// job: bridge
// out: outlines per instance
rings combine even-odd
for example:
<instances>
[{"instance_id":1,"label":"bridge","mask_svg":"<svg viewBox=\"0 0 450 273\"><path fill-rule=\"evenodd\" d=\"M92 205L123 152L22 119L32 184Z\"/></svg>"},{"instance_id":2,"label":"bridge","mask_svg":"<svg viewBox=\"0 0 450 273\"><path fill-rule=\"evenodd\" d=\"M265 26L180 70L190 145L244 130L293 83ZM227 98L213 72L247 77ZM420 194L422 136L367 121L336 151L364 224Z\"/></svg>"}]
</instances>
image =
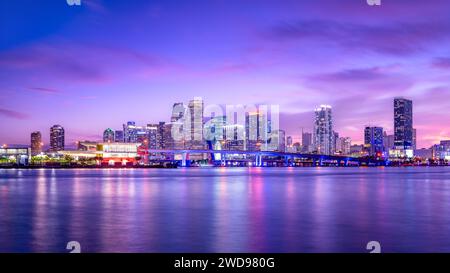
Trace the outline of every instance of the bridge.
<instances>
[{"instance_id":1,"label":"bridge","mask_svg":"<svg viewBox=\"0 0 450 273\"><path fill-rule=\"evenodd\" d=\"M387 164L387 160L378 160L367 158L361 158L345 156L333 155L310 154L298 153L291 153L271 151L254 151L232 150L221 150L199 149L192 150L184 149L147 149L149 154L159 153L170 154L177 154L181 155L181 166L189 166L190 162L189 158L190 154L210 154L212 161L219 162L225 166L227 162L226 156L235 155L245 155L252 158L251 162L248 158L246 161L251 163L252 166L260 167L263 166L264 158L273 158L275 157L283 159L284 166L292 166L296 159L309 160L312 166L323 166L327 164L329 165L342 166L349 166L349 164L358 165L358 166L364 163L368 165L370 164L378 166L383 166ZM231 159L227 161L238 161Z\"/></svg>"}]
</instances>

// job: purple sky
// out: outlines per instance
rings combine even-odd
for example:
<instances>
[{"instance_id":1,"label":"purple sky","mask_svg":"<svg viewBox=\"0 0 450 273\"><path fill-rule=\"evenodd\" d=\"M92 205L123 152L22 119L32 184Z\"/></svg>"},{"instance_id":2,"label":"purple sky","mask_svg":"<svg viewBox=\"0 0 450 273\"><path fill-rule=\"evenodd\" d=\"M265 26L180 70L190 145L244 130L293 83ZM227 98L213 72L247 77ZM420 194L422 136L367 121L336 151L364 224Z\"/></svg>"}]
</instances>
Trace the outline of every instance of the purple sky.
<instances>
[{"instance_id":1,"label":"purple sky","mask_svg":"<svg viewBox=\"0 0 450 273\"><path fill-rule=\"evenodd\" d=\"M356 142L362 142L364 125L378 125L393 133L393 97L404 96L414 101L414 126L417 130L419 147L426 147L450 136L450 0L417 1L409 0L382 1L381 7L369 7L364 0L268 1L264 0L106 1L82 0L82 7L70 7L63 1L19 1L3 2L0 15L0 143L29 143L30 131L40 130L48 144L49 128L54 124L62 124L66 130L68 144L85 139L100 139L104 128L120 129L123 122L133 120L142 125L168 120L173 102L186 102L195 96L202 96L207 104L280 104L281 126L298 140L301 127L311 131L314 109L321 104L331 104L334 112L335 129L342 136L349 136Z\"/></svg>"}]
</instances>

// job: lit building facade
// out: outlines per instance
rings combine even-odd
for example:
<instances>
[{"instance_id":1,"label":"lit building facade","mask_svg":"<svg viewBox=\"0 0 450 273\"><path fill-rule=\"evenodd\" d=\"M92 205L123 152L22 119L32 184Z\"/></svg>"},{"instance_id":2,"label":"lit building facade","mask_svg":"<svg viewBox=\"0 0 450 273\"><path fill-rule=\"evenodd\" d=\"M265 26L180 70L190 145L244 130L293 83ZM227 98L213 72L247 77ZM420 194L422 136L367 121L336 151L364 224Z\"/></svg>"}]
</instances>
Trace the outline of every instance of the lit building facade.
<instances>
[{"instance_id":1,"label":"lit building facade","mask_svg":"<svg viewBox=\"0 0 450 273\"><path fill-rule=\"evenodd\" d=\"M186 136L185 142L187 149L203 149L205 146L203 134L203 125L204 103L201 97L197 97L189 102L188 107L187 116L184 118L189 119L185 122L186 128L183 129L186 130L185 136Z\"/></svg>"},{"instance_id":2,"label":"lit building facade","mask_svg":"<svg viewBox=\"0 0 450 273\"><path fill-rule=\"evenodd\" d=\"M103 142L105 142L110 143L115 142L115 133L113 129L109 128L105 130L103 134Z\"/></svg>"},{"instance_id":3,"label":"lit building facade","mask_svg":"<svg viewBox=\"0 0 450 273\"><path fill-rule=\"evenodd\" d=\"M334 150L334 134L333 127L332 110L331 106L327 105L322 105L315 110L314 130L313 134L313 138L314 146L318 154L331 155Z\"/></svg>"},{"instance_id":4,"label":"lit building facade","mask_svg":"<svg viewBox=\"0 0 450 273\"><path fill-rule=\"evenodd\" d=\"M31 153L33 156L38 155L41 153L42 153L42 149L43 145L41 132L37 131L31 133Z\"/></svg>"},{"instance_id":5,"label":"lit building facade","mask_svg":"<svg viewBox=\"0 0 450 273\"><path fill-rule=\"evenodd\" d=\"M312 133L302 131L302 152L307 153L308 153L312 152L313 148L312 137Z\"/></svg>"},{"instance_id":6,"label":"lit building facade","mask_svg":"<svg viewBox=\"0 0 450 273\"><path fill-rule=\"evenodd\" d=\"M55 125L50 128L50 150L51 152L55 152L64 150L65 146L65 131L63 127L59 125Z\"/></svg>"},{"instance_id":7,"label":"lit building facade","mask_svg":"<svg viewBox=\"0 0 450 273\"><path fill-rule=\"evenodd\" d=\"M115 142L121 143L125 142L124 139L124 131L120 130L115 130L114 134L114 138Z\"/></svg>"},{"instance_id":8,"label":"lit building facade","mask_svg":"<svg viewBox=\"0 0 450 273\"><path fill-rule=\"evenodd\" d=\"M394 143L395 149L402 150L411 150L413 147L413 105L412 101L404 98L394 98Z\"/></svg>"},{"instance_id":9,"label":"lit building facade","mask_svg":"<svg viewBox=\"0 0 450 273\"><path fill-rule=\"evenodd\" d=\"M364 145L370 156L381 156L384 150L383 145L383 128L381 127L371 127L367 126L369 127L365 127L364 134Z\"/></svg>"}]
</instances>

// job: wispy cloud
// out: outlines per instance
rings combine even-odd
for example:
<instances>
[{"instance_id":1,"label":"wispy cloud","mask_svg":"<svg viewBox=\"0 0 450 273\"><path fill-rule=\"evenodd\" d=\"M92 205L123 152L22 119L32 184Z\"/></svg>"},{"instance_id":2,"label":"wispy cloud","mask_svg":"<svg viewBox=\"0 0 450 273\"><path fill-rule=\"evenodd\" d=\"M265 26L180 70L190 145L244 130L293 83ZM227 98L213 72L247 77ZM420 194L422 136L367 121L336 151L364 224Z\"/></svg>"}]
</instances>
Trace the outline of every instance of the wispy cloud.
<instances>
[{"instance_id":1,"label":"wispy cloud","mask_svg":"<svg viewBox=\"0 0 450 273\"><path fill-rule=\"evenodd\" d=\"M434 58L432 61L432 66L436 68L446 69L450 69L450 57L437 57L439 58Z\"/></svg>"},{"instance_id":2,"label":"wispy cloud","mask_svg":"<svg viewBox=\"0 0 450 273\"><path fill-rule=\"evenodd\" d=\"M27 119L30 117L29 115L24 113L11 110L2 108L0 108L0 115L4 116L8 118L23 120Z\"/></svg>"},{"instance_id":3,"label":"wispy cloud","mask_svg":"<svg viewBox=\"0 0 450 273\"><path fill-rule=\"evenodd\" d=\"M307 41L334 45L342 48L360 51L369 51L382 54L401 56L422 52L438 42L446 41L450 39L450 23L446 22L414 22L402 23L396 22L372 24L326 20L301 20L296 22L292 21L282 22L274 26L264 35L274 41Z\"/></svg>"},{"instance_id":4,"label":"wispy cloud","mask_svg":"<svg viewBox=\"0 0 450 273\"><path fill-rule=\"evenodd\" d=\"M57 94L61 93L61 91L53 88L37 87L31 87L27 89L29 90L40 93L47 94Z\"/></svg>"}]
</instances>

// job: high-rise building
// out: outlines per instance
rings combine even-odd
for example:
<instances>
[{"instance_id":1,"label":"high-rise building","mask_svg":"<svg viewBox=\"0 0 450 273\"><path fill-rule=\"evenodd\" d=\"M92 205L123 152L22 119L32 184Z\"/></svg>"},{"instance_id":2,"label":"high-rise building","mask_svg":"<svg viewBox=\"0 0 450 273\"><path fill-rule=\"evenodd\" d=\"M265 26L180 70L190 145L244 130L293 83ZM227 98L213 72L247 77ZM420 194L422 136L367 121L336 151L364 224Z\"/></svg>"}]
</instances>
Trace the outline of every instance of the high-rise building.
<instances>
[{"instance_id":1,"label":"high-rise building","mask_svg":"<svg viewBox=\"0 0 450 273\"><path fill-rule=\"evenodd\" d=\"M386 131L384 131L383 134L383 141L384 151L387 152L391 149L394 149L395 143L394 139L395 139L394 135L387 135Z\"/></svg>"},{"instance_id":2,"label":"high-rise building","mask_svg":"<svg viewBox=\"0 0 450 273\"><path fill-rule=\"evenodd\" d=\"M333 132L333 149L331 153L333 154L336 153L336 148L338 144L339 138L339 133L337 132Z\"/></svg>"},{"instance_id":3,"label":"high-rise building","mask_svg":"<svg viewBox=\"0 0 450 273\"><path fill-rule=\"evenodd\" d=\"M292 136L287 136L286 141L286 146L288 147L292 147L293 143L293 139Z\"/></svg>"},{"instance_id":4,"label":"high-rise building","mask_svg":"<svg viewBox=\"0 0 450 273\"><path fill-rule=\"evenodd\" d=\"M42 148L43 144L42 141L42 137L41 132L37 131L31 133L31 154L34 156L39 154L42 152Z\"/></svg>"},{"instance_id":5,"label":"high-rise building","mask_svg":"<svg viewBox=\"0 0 450 273\"><path fill-rule=\"evenodd\" d=\"M183 103L179 102L181 103L174 103L172 110L171 121L171 122L175 122L179 121L179 120L184 118L184 117L186 110L183 104Z\"/></svg>"},{"instance_id":6,"label":"high-rise building","mask_svg":"<svg viewBox=\"0 0 450 273\"><path fill-rule=\"evenodd\" d=\"M103 142L107 143L111 143L115 142L115 132L110 128L109 128L105 130L103 134Z\"/></svg>"},{"instance_id":7,"label":"high-rise building","mask_svg":"<svg viewBox=\"0 0 450 273\"><path fill-rule=\"evenodd\" d=\"M413 146L413 105L412 101L404 98L394 98L394 140L395 148L399 150L411 150Z\"/></svg>"},{"instance_id":8,"label":"high-rise building","mask_svg":"<svg viewBox=\"0 0 450 273\"><path fill-rule=\"evenodd\" d=\"M311 152L313 150L312 147L313 145L312 140L312 133L307 132L303 132L303 129L302 131L302 152L307 153Z\"/></svg>"},{"instance_id":9,"label":"high-rise building","mask_svg":"<svg viewBox=\"0 0 450 273\"><path fill-rule=\"evenodd\" d=\"M204 141L203 132L203 118L204 104L202 98L196 97L188 103L188 116L184 118L189 119L185 124L189 125L190 128L184 128L187 130L187 134L186 145L188 149L203 149L205 145Z\"/></svg>"},{"instance_id":10,"label":"high-rise building","mask_svg":"<svg viewBox=\"0 0 450 273\"><path fill-rule=\"evenodd\" d=\"M65 132L63 127L59 125L55 125L50 128L50 151L55 152L64 150L65 144Z\"/></svg>"},{"instance_id":11,"label":"high-rise building","mask_svg":"<svg viewBox=\"0 0 450 273\"><path fill-rule=\"evenodd\" d=\"M114 135L114 139L116 143L121 143L125 142L124 139L124 131L120 130L116 130Z\"/></svg>"},{"instance_id":12,"label":"high-rise building","mask_svg":"<svg viewBox=\"0 0 450 273\"><path fill-rule=\"evenodd\" d=\"M246 115L245 125L245 129L246 145L247 149L251 151L266 151L268 148L268 143L271 130L270 123L267 118L267 114L263 110L259 109L259 110L255 112L251 112Z\"/></svg>"},{"instance_id":13,"label":"high-rise building","mask_svg":"<svg viewBox=\"0 0 450 273\"><path fill-rule=\"evenodd\" d=\"M148 135L148 148L151 149L158 149L158 124L149 124L147 125Z\"/></svg>"},{"instance_id":14,"label":"high-rise building","mask_svg":"<svg viewBox=\"0 0 450 273\"><path fill-rule=\"evenodd\" d=\"M413 129L413 133L412 144L413 150L416 150L417 148L417 131L414 127Z\"/></svg>"},{"instance_id":15,"label":"high-rise building","mask_svg":"<svg viewBox=\"0 0 450 273\"><path fill-rule=\"evenodd\" d=\"M223 127L224 137L223 145L223 149L228 150L244 150L246 149L246 145L245 141L246 140L239 136L241 135L244 130L244 126L241 124L232 124L228 125L224 125Z\"/></svg>"},{"instance_id":16,"label":"high-rise building","mask_svg":"<svg viewBox=\"0 0 450 273\"><path fill-rule=\"evenodd\" d=\"M333 143L334 145L334 137L332 115L332 110L331 106L327 105L322 105L315 110L315 116L313 137L314 145L317 153L321 154L330 155L334 150Z\"/></svg>"},{"instance_id":17,"label":"high-rise building","mask_svg":"<svg viewBox=\"0 0 450 273\"><path fill-rule=\"evenodd\" d=\"M124 140L124 142L129 143L136 143L137 141L137 132L136 125L134 121L128 121L127 124L123 124Z\"/></svg>"},{"instance_id":18,"label":"high-rise building","mask_svg":"<svg viewBox=\"0 0 450 273\"><path fill-rule=\"evenodd\" d=\"M285 135L285 131L283 130L275 130L270 132L269 137L267 148L268 151L274 151L285 152L286 146Z\"/></svg>"},{"instance_id":19,"label":"high-rise building","mask_svg":"<svg viewBox=\"0 0 450 273\"><path fill-rule=\"evenodd\" d=\"M364 132L364 144L370 156L381 156L382 152L384 151L383 144L383 128L379 127L372 127L366 126Z\"/></svg>"},{"instance_id":20,"label":"high-rise building","mask_svg":"<svg viewBox=\"0 0 450 273\"><path fill-rule=\"evenodd\" d=\"M336 153L343 155L349 155L350 153L351 142L351 138L349 137L340 137L337 141L336 149Z\"/></svg>"},{"instance_id":21,"label":"high-rise building","mask_svg":"<svg viewBox=\"0 0 450 273\"><path fill-rule=\"evenodd\" d=\"M158 126L157 139L157 149L164 149L166 148L164 134L165 122L159 122Z\"/></svg>"}]
</instances>

